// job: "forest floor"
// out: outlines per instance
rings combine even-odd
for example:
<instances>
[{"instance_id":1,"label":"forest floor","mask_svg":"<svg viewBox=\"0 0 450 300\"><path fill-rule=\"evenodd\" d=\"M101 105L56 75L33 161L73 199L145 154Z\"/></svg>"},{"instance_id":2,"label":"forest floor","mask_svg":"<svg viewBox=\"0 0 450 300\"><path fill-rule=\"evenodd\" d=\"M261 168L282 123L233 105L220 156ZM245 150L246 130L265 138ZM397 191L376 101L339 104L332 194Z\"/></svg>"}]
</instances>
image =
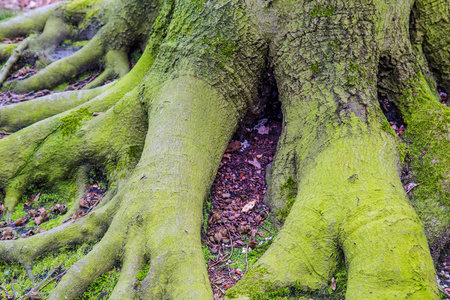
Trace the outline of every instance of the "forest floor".
<instances>
[{"instance_id":1,"label":"forest floor","mask_svg":"<svg viewBox=\"0 0 450 300\"><path fill-rule=\"evenodd\" d=\"M277 142L282 129L282 116L274 79L270 73L267 77L260 89L260 97L265 98L266 108L257 116L252 116L239 129L224 154L209 197L204 206L204 222L202 230L202 245L215 300L221 300L226 290L236 283L258 259L270 245L278 232L270 217L271 212L263 200L267 188L265 178L266 169L271 163L275 154ZM50 195L43 193L35 187L30 187L28 199L21 208L22 214L16 213L13 217L13 223L0 222L1 240L23 238L48 230L60 223L67 208L66 203L54 201ZM100 74L101 69L93 69L70 83L53 90L34 91L26 94L18 94L11 91L0 93L0 106L9 105L65 90L80 90ZM68 219L79 218L90 212L101 200L107 189L105 179L100 172L92 172L91 177L91 186L85 198L80 201L82 208ZM0 0L0 20L17 12L29 10L61 0ZM450 252L438 268L438 282L443 293L450 294ZM395 112L385 98L380 104L396 134L401 135L406 129L401 119L396 118ZM31 63L12 70L7 80L22 80L39 71ZM344 291L332 284L327 294L317 295L322 299L344 299ZM64 274L65 270L60 270L47 280L59 280ZM415 183L404 183L406 193L415 187ZM333 278L332 282L346 281L345 275L338 278ZM0 131L0 139L10 134ZM0 204L0 215L4 205ZM3 43L16 42L7 40Z\"/></svg>"}]
</instances>

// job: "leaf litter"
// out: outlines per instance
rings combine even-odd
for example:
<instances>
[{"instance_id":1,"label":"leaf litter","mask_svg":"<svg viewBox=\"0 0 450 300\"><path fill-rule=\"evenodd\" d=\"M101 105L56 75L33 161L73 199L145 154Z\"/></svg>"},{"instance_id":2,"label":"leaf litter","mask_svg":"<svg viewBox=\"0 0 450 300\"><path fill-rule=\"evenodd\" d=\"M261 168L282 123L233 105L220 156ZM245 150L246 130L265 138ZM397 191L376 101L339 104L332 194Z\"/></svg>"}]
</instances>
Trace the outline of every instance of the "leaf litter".
<instances>
[{"instance_id":1,"label":"leaf litter","mask_svg":"<svg viewBox=\"0 0 450 300\"><path fill-rule=\"evenodd\" d=\"M241 279L249 267L249 256L252 256L250 264L254 263L271 241L276 230L269 231L263 224L268 220L270 212L269 208L263 201L267 187L265 180L266 167L272 162L281 130L281 119L274 118L269 120L266 118L258 120L257 124L253 127L243 129L245 134L241 141L236 139L231 141L222 159L214 182L211 189L210 200L213 208L208 216L207 227L203 237L203 244L210 253L208 259L208 272L215 300L223 299L225 291L235 285L237 281ZM243 262L237 262L240 258Z\"/></svg>"}]
</instances>

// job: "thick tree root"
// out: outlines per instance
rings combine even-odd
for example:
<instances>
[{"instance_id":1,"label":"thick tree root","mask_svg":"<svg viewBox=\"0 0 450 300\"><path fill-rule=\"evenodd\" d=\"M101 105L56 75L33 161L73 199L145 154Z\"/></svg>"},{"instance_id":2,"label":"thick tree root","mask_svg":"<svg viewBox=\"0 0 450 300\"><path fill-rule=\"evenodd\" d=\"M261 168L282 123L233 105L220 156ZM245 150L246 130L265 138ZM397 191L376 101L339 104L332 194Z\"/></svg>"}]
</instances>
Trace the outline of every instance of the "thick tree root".
<instances>
[{"instance_id":1,"label":"thick tree root","mask_svg":"<svg viewBox=\"0 0 450 300\"><path fill-rule=\"evenodd\" d=\"M26 101L16 104L0 107L0 131L13 132L42 120L67 111L83 104L93 99L101 94L111 87L111 83L94 89L56 93Z\"/></svg>"},{"instance_id":2,"label":"thick tree root","mask_svg":"<svg viewBox=\"0 0 450 300\"><path fill-rule=\"evenodd\" d=\"M36 9L15 17L13 18L7 19L0 22L0 40L7 38L14 39L12 38L26 36L32 33L39 32L43 29L47 21L54 11L58 8L65 4L63 2L59 2L53 4Z\"/></svg>"},{"instance_id":3,"label":"thick tree root","mask_svg":"<svg viewBox=\"0 0 450 300\"><path fill-rule=\"evenodd\" d=\"M106 23L89 42L88 44L74 54L52 63L33 76L24 80L9 82L3 86L3 90L15 90L21 93L42 89L52 89L57 86L84 72L87 68L96 64L104 58L106 62L106 71L87 88L95 87L116 76L123 77L129 70L129 64L127 54L131 47L139 43L144 38L140 32L141 28L149 29L159 12L158 5L141 1L132 1L128 2L112 0L109 4L113 7L121 6L121 14L109 18ZM43 33L31 42L30 50L36 52L43 50L48 51L52 49L71 34L71 29L65 20L68 12L64 10L56 10L46 21L46 25ZM119 44L111 42L121 36ZM103 7L99 3L97 8L90 8L94 11ZM150 11L145 12L146 6ZM139 31L134 27L139 26ZM126 16L121 15L128 12Z\"/></svg>"},{"instance_id":4,"label":"thick tree root","mask_svg":"<svg viewBox=\"0 0 450 300\"><path fill-rule=\"evenodd\" d=\"M5 83L2 90L15 90L20 93L26 93L34 90L47 89L52 89L62 83L66 82L71 78L80 74L87 66L95 64L104 55L104 46L98 38L94 37L86 46L72 55L57 61L51 64L33 76L21 81L13 81Z\"/></svg>"}]
</instances>

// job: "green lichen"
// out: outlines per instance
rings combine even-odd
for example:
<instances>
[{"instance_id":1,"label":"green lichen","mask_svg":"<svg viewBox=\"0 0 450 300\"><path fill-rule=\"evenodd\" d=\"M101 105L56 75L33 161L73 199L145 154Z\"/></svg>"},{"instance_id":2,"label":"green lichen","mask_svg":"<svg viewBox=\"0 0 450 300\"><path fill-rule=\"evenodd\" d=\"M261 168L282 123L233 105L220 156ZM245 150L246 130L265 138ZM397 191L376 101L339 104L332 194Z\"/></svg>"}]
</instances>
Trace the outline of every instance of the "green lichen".
<instances>
[{"instance_id":1,"label":"green lichen","mask_svg":"<svg viewBox=\"0 0 450 300\"><path fill-rule=\"evenodd\" d=\"M59 128L62 132L62 136L67 136L76 132L76 131L81 125L82 120L83 120L91 116L91 114L89 111L89 107L82 107L77 110L72 112L68 115L60 119L62 123Z\"/></svg>"},{"instance_id":2,"label":"green lichen","mask_svg":"<svg viewBox=\"0 0 450 300\"><path fill-rule=\"evenodd\" d=\"M313 18L320 17L328 17L332 16L335 12L335 8L333 6L329 5L318 5L313 8L314 9L310 12L310 16Z\"/></svg>"},{"instance_id":3,"label":"green lichen","mask_svg":"<svg viewBox=\"0 0 450 300\"><path fill-rule=\"evenodd\" d=\"M295 198L297 194L297 184L295 180L291 177L290 176L284 184L280 186L280 190L281 196L285 200L286 204L281 208L277 211L276 210L275 214L277 217L278 221L283 222L285 221L295 201Z\"/></svg>"}]
</instances>

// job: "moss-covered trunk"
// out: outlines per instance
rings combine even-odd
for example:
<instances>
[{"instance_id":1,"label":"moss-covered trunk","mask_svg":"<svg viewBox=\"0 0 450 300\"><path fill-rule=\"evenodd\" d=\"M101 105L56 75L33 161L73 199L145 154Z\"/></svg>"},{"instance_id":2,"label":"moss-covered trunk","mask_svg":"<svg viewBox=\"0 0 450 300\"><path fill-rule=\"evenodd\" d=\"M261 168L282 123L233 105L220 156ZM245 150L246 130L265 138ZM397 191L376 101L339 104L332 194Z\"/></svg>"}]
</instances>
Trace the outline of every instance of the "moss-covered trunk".
<instances>
[{"instance_id":1,"label":"moss-covered trunk","mask_svg":"<svg viewBox=\"0 0 450 300\"><path fill-rule=\"evenodd\" d=\"M200 232L202 207L224 151L238 124L249 109L253 109L259 77L268 65L274 70L283 107L283 132L271 170L267 198L274 215L283 226L275 242L242 281L228 293L229 297L269 299L286 287L300 290L323 289L331 282L342 253L348 270L347 299L438 299L435 274L425 234L436 236L446 231L447 218L443 213L449 206L438 192L428 200L423 192L414 193L414 204L427 227L425 231L402 186L399 175L402 165L398 149L404 148L383 115L376 98L383 93L395 100L410 127L411 144L409 158L414 167L416 153L423 146L418 127L426 117L414 108L431 99L434 80L431 75L439 67L439 56L430 56L431 67L426 63L435 32L441 28L420 13L431 3L407 1L213 1L86 1L76 0L52 14L52 22L65 11L100 18L103 26L90 42L76 54L50 65L39 73L19 83L8 83L4 87L27 91L43 85L51 87L76 73L91 61L103 57L105 72L91 87L99 85L113 74L127 73L127 54L134 45L148 41L146 49L135 68L117 82L96 89L55 95L0 109L0 129L13 131L29 126L0 141L0 152L9 154L0 166L0 186L4 192L8 218L29 183L53 184L77 178L78 198L85 192L85 177L90 168L107 169L111 191L107 202L85 217L31 238L0 242L0 257L6 261L19 261L31 272L32 260L46 251L92 238L101 239L94 249L70 269L52 293L50 299L72 299L81 294L93 279L120 263L123 270L110 299L211 299L212 295L201 250ZM418 24L429 30L424 39L410 39L410 11L415 11ZM145 279L137 283L136 276L148 262L150 267ZM445 82L449 71L444 63L437 79ZM416 173L424 179L431 170L427 164ZM119 16L106 9L109 5L123 8ZM49 28L36 39L54 36ZM439 225L430 229L431 219L439 218ZM383 67L386 57L395 58L388 67ZM9 28L16 23L0 23L0 28ZM429 77L427 85L418 69ZM436 149L443 143L437 136ZM35 110L23 117L23 110ZM440 164L448 157L441 153ZM399 69L401 77L391 76ZM448 9L441 12L449 19ZM65 75L53 78L59 71Z\"/></svg>"}]
</instances>

